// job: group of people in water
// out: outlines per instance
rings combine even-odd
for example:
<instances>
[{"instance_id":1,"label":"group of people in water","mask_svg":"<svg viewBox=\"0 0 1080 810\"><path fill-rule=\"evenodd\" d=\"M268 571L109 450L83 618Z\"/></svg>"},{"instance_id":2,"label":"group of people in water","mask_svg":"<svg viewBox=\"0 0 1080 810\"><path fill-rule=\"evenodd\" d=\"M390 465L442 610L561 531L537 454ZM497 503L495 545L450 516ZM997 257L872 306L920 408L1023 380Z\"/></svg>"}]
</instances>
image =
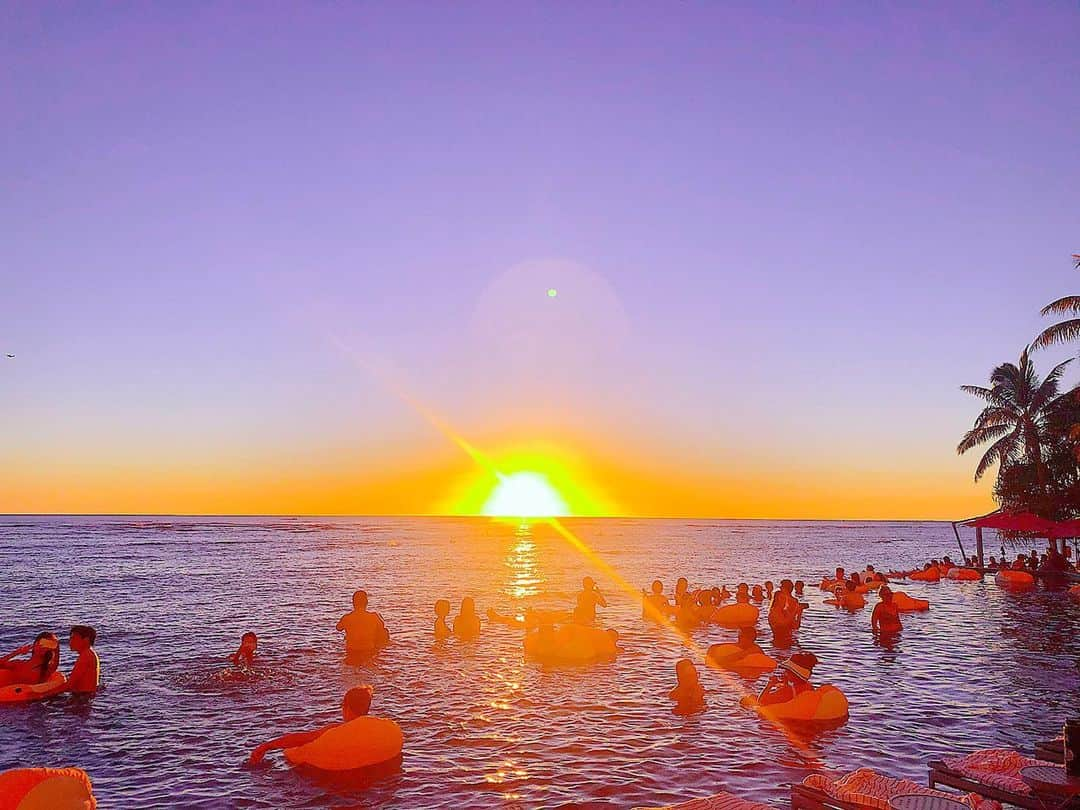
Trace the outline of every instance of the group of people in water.
<instances>
[{"instance_id":1,"label":"group of people in water","mask_svg":"<svg viewBox=\"0 0 1080 810\"><path fill-rule=\"evenodd\" d=\"M98 633L92 626L76 625L69 628L68 647L77 657L70 672L66 676L60 671L61 645L58 636L51 632L42 632L30 643L16 648L0 659L0 702L17 702L27 699L38 699L64 693L87 695L97 691L100 681L100 662L94 647Z\"/></svg>"}]
</instances>

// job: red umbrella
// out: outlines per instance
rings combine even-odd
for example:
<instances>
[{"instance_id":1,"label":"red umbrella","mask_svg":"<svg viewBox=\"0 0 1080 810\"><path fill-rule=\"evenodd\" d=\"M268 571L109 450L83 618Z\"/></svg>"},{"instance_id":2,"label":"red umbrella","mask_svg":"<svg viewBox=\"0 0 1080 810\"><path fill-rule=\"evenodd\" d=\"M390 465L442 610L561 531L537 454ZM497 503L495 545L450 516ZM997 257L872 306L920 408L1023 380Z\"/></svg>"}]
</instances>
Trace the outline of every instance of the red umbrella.
<instances>
[{"instance_id":1,"label":"red umbrella","mask_svg":"<svg viewBox=\"0 0 1080 810\"><path fill-rule=\"evenodd\" d=\"M1062 530L1064 524L1043 518L1030 513L1011 513L998 512L965 522L963 525L979 528L986 528L1014 532L1020 532L1034 534L1047 537L1066 536L1056 533ZM1080 524L1079 520L1069 522Z\"/></svg>"}]
</instances>

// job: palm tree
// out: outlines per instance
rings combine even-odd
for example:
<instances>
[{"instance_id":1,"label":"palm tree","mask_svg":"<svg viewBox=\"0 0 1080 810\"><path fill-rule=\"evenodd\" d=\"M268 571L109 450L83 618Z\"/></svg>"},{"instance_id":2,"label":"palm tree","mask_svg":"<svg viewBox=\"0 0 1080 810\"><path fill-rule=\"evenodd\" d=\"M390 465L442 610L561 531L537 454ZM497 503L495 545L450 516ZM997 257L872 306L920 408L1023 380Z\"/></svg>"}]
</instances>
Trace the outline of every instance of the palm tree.
<instances>
[{"instance_id":1,"label":"palm tree","mask_svg":"<svg viewBox=\"0 0 1080 810\"><path fill-rule=\"evenodd\" d=\"M1046 486L1046 470L1043 458L1044 445L1048 439L1048 421L1059 401L1059 381L1070 360L1059 363L1041 382L1029 357L1029 347L1021 353L1019 365L1006 363L995 368L990 376L991 387L961 386L962 390L984 400L987 404L976 420L973 428L966 433L956 449L960 455L975 447L990 443L975 471L976 482L996 462L1000 468L1018 462L1033 464L1040 486Z\"/></svg>"},{"instance_id":2,"label":"palm tree","mask_svg":"<svg viewBox=\"0 0 1080 810\"><path fill-rule=\"evenodd\" d=\"M1071 318L1048 327L1037 337L1032 345L1035 349L1047 347L1054 344L1072 341L1080 337L1080 318ZM1080 296L1073 295L1063 297L1050 303L1041 310L1042 316L1055 315L1073 315L1080 314ZM1073 254L1073 259L1076 267L1080 270L1080 254Z\"/></svg>"}]
</instances>

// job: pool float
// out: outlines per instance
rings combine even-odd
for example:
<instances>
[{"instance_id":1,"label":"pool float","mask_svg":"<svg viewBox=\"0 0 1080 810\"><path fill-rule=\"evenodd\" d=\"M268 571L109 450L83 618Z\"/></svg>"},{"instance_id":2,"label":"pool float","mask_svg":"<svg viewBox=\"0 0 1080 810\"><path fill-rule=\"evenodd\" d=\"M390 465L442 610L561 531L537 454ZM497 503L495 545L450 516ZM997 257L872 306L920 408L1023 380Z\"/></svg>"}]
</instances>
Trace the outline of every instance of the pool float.
<instances>
[{"instance_id":1,"label":"pool float","mask_svg":"<svg viewBox=\"0 0 1080 810\"><path fill-rule=\"evenodd\" d=\"M524 639L524 650L526 657L543 663L566 664L586 664L613 658L618 654L617 635L613 631L573 624L554 628L550 626L527 632Z\"/></svg>"},{"instance_id":2,"label":"pool float","mask_svg":"<svg viewBox=\"0 0 1080 810\"><path fill-rule=\"evenodd\" d=\"M842 584L842 581L826 577L820 582L819 587L821 590L830 591L838 584Z\"/></svg>"},{"instance_id":3,"label":"pool float","mask_svg":"<svg viewBox=\"0 0 1080 810\"><path fill-rule=\"evenodd\" d=\"M738 672L764 672L776 669L777 661L761 652L748 652L734 643L714 644L708 648L706 659L710 665L723 669Z\"/></svg>"},{"instance_id":4,"label":"pool float","mask_svg":"<svg viewBox=\"0 0 1080 810\"><path fill-rule=\"evenodd\" d=\"M1080 583L1069 588L1068 593L1072 598L1080 599Z\"/></svg>"},{"instance_id":5,"label":"pool float","mask_svg":"<svg viewBox=\"0 0 1080 810\"><path fill-rule=\"evenodd\" d=\"M94 810L97 806L89 776L78 768L19 768L0 773L0 810Z\"/></svg>"},{"instance_id":6,"label":"pool float","mask_svg":"<svg viewBox=\"0 0 1080 810\"><path fill-rule=\"evenodd\" d=\"M752 605L744 603L737 603L716 608L712 613L711 620L723 627L730 628L736 628L754 625L758 620L760 613L759 609Z\"/></svg>"},{"instance_id":7,"label":"pool float","mask_svg":"<svg viewBox=\"0 0 1080 810\"><path fill-rule=\"evenodd\" d=\"M931 568L920 571L913 572L909 574L908 579L915 581L937 582L941 579L941 574L939 569L935 567L931 567Z\"/></svg>"},{"instance_id":8,"label":"pool float","mask_svg":"<svg viewBox=\"0 0 1080 810\"><path fill-rule=\"evenodd\" d=\"M1004 569L997 572L995 580L998 586L1008 588L1021 588L1034 586L1035 580L1033 575L1025 571L1008 569Z\"/></svg>"},{"instance_id":9,"label":"pool float","mask_svg":"<svg viewBox=\"0 0 1080 810\"><path fill-rule=\"evenodd\" d=\"M845 722L849 715L849 707L847 698L840 690L828 683L798 695L793 700L783 703L762 706L754 696L745 696L740 705L753 710L763 717L780 722L829 724Z\"/></svg>"},{"instance_id":10,"label":"pool float","mask_svg":"<svg viewBox=\"0 0 1080 810\"><path fill-rule=\"evenodd\" d=\"M66 676L58 670L42 683L36 684L12 684L0 688L0 704L28 702L39 700L56 695L66 684Z\"/></svg>"},{"instance_id":11,"label":"pool float","mask_svg":"<svg viewBox=\"0 0 1080 810\"><path fill-rule=\"evenodd\" d=\"M893 597L894 604L900 612L919 612L929 610L930 605L929 600L912 598L904 592L894 590Z\"/></svg>"},{"instance_id":12,"label":"pool float","mask_svg":"<svg viewBox=\"0 0 1080 810\"><path fill-rule=\"evenodd\" d=\"M390 761L401 755L403 744L403 734L399 725L392 720L368 716L361 716L327 730L312 742L284 750L284 756L292 765L307 766L323 771L351 771Z\"/></svg>"},{"instance_id":13,"label":"pool float","mask_svg":"<svg viewBox=\"0 0 1080 810\"><path fill-rule=\"evenodd\" d=\"M981 574L977 569L968 568L952 567L946 575L946 579L961 581L976 581L981 579Z\"/></svg>"}]
</instances>

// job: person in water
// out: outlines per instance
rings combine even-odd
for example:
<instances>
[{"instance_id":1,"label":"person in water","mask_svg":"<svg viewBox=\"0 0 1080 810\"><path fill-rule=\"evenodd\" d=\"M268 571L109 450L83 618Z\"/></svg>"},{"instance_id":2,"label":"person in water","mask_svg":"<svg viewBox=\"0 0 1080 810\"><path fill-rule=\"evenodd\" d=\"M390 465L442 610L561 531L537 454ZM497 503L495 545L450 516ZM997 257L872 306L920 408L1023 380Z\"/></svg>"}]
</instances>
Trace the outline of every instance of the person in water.
<instances>
[{"instance_id":1,"label":"person in water","mask_svg":"<svg viewBox=\"0 0 1080 810\"><path fill-rule=\"evenodd\" d=\"M873 634L888 635L894 635L902 629L899 612L894 600L892 591L886 584L879 589L879 602L875 605L871 618L871 625Z\"/></svg>"},{"instance_id":2,"label":"person in water","mask_svg":"<svg viewBox=\"0 0 1080 810\"><path fill-rule=\"evenodd\" d=\"M789 635L797 624L801 611L801 607L793 595L794 583L789 579L783 579L771 604L768 616L768 621L774 633L781 635Z\"/></svg>"},{"instance_id":3,"label":"person in water","mask_svg":"<svg viewBox=\"0 0 1080 810\"><path fill-rule=\"evenodd\" d=\"M689 714L705 709L704 695L705 691L696 668L690 659L680 659L676 665L677 686L669 692L669 698L677 702L673 710L677 714Z\"/></svg>"},{"instance_id":4,"label":"person in water","mask_svg":"<svg viewBox=\"0 0 1080 810\"><path fill-rule=\"evenodd\" d=\"M776 672L768 681L758 697L758 704L763 705L772 705L789 702L799 695L813 689L810 680L814 666L819 662L816 656L807 652L798 652L780 664Z\"/></svg>"},{"instance_id":5,"label":"person in water","mask_svg":"<svg viewBox=\"0 0 1080 810\"><path fill-rule=\"evenodd\" d=\"M93 647L96 641L96 631L93 627L82 625L71 626L69 638L69 647L77 656L76 661L67 679L64 690L76 694L93 694L98 690L100 679L100 662L97 654Z\"/></svg>"},{"instance_id":6,"label":"person in water","mask_svg":"<svg viewBox=\"0 0 1080 810\"><path fill-rule=\"evenodd\" d=\"M764 595L763 590L761 586L756 584L752 587L751 596L752 601L760 603L764 601Z\"/></svg>"},{"instance_id":7,"label":"person in water","mask_svg":"<svg viewBox=\"0 0 1080 810\"><path fill-rule=\"evenodd\" d=\"M465 641L472 640L478 637L481 627L480 617L476 612L474 599L470 597L463 597L461 604L460 612L453 622L453 634L458 638Z\"/></svg>"},{"instance_id":8,"label":"person in water","mask_svg":"<svg viewBox=\"0 0 1080 810\"><path fill-rule=\"evenodd\" d=\"M35 685L45 682L57 670L59 663L59 641L56 635L50 632L41 632L33 642L19 647L0 659L0 686L19 684ZM31 656L25 660L11 660L27 653Z\"/></svg>"},{"instance_id":9,"label":"person in water","mask_svg":"<svg viewBox=\"0 0 1080 810\"><path fill-rule=\"evenodd\" d=\"M344 615L335 626L338 631L344 631L347 653L372 653L389 643L389 633L381 617L378 613L367 610L368 596L364 590L357 590L353 596L354 610Z\"/></svg>"},{"instance_id":10,"label":"person in water","mask_svg":"<svg viewBox=\"0 0 1080 810\"><path fill-rule=\"evenodd\" d=\"M795 580L793 591L795 596L800 597L804 595L805 584L803 580Z\"/></svg>"},{"instance_id":11,"label":"person in water","mask_svg":"<svg viewBox=\"0 0 1080 810\"><path fill-rule=\"evenodd\" d=\"M774 588L775 588L774 584L771 580L767 580L764 584L764 587L766 600L770 600L773 598Z\"/></svg>"},{"instance_id":12,"label":"person in water","mask_svg":"<svg viewBox=\"0 0 1080 810\"><path fill-rule=\"evenodd\" d=\"M574 612L574 621L579 624L591 624L595 622L596 616L596 606L607 607L607 603L591 577L585 576L582 581L582 590L577 597L577 602Z\"/></svg>"},{"instance_id":13,"label":"person in water","mask_svg":"<svg viewBox=\"0 0 1080 810\"><path fill-rule=\"evenodd\" d=\"M238 667L251 668L254 664L254 659L257 649L258 641L257 636L254 632L248 631L243 634L241 640L240 644L236 652L229 656L229 659L234 666Z\"/></svg>"},{"instance_id":14,"label":"person in water","mask_svg":"<svg viewBox=\"0 0 1080 810\"><path fill-rule=\"evenodd\" d=\"M657 579L651 585L651 593L647 593L642 589L643 603L642 618L659 620L671 614L672 608L667 598L663 592L663 583Z\"/></svg>"},{"instance_id":15,"label":"person in water","mask_svg":"<svg viewBox=\"0 0 1080 810\"><path fill-rule=\"evenodd\" d=\"M677 580L674 593L674 603L677 605L681 603L682 597L688 592L688 580L684 577L679 577Z\"/></svg>"},{"instance_id":16,"label":"person in water","mask_svg":"<svg viewBox=\"0 0 1080 810\"><path fill-rule=\"evenodd\" d=\"M312 742L328 731L360 717L368 715L373 694L371 686L359 686L351 689L345 694L342 705L343 722L334 723L313 731L287 734L257 746L249 756L248 764L252 766L259 764L268 752L297 747Z\"/></svg>"},{"instance_id":17,"label":"person in water","mask_svg":"<svg viewBox=\"0 0 1080 810\"><path fill-rule=\"evenodd\" d=\"M452 634L451 628L447 622L451 607L449 601L445 599L440 599L436 601L434 608L436 617L434 625L434 635L436 640L443 640L449 638ZM493 610L493 608L489 613L489 617Z\"/></svg>"}]
</instances>

